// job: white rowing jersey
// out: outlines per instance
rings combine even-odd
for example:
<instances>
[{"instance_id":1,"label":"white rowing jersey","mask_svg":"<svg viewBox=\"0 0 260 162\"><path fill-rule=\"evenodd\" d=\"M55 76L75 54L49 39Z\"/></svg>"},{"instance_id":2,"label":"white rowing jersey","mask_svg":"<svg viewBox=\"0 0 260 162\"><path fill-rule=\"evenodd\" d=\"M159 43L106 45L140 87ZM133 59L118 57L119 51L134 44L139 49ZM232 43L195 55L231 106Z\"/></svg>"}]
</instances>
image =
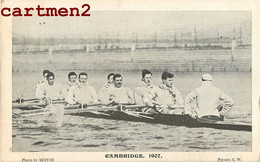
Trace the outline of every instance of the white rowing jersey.
<instances>
[{"instance_id":1,"label":"white rowing jersey","mask_svg":"<svg viewBox=\"0 0 260 162\"><path fill-rule=\"evenodd\" d=\"M192 114L199 117L205 116L209 115L220 116L221 113L225 113L230 110L232 105L233 105L233 101L232 98L227 95L222 91L214 86L211 81L204 81L201 86L190 93L185 99L185 113L188 114ZM220 106L224 107L223 108L221 112L219 112L218 107ZM197 102L192 104L196 105L193 108L191 105L193 101Z\"/></svg>"},{"instance_id":2,"label":"white rowing jersey","mask_svg":"<svg viewBox=\"0 0 260 162\"><path fill-rule=\"evenodd\" d=\"M65 99L69 104L74 104L78 103L85 104L91 104L98 103L97 99L97 95L96 91L93 87L88 85L89 84L78 84L80 85L73 86L71 87L67 96Z\"/></svg>"},{"instance_id":3,"label":"white rowing jersey","mask_svg":"<svg viewBox=\"0 0 260 162\"><path fill-rule=\"evenodd\" d=\"M40 99L47 98L51 99L52 100L56 100L61 99L63 98L62 93L63 86L59 83L56 82L52 85L47 84L49 83L42 83L37 86L36 91L36 98Z\"/></svg>"},{"instance_id":4,"label":"white rowing jersey","mask_svg":"<svg viewBox=\"0 0 260 162\"><path fill-rule=\"evenodd\" d=\"M116 88L118 87L114 87L109 89L109 101L111 102L115 101L113 102L120 103L127 103L131 104L134 103L133 91L129 88L125 87Z\"/></svg>"}]
</instances>

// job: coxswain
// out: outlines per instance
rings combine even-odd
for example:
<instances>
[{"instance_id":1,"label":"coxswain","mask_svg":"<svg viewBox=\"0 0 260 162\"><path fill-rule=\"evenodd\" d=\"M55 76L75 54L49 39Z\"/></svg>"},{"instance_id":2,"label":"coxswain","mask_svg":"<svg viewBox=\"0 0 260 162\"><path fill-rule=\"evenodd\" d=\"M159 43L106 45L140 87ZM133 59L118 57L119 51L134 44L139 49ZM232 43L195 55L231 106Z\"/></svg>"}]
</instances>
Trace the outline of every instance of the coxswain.
<instances>
[{"instance_id":1,"label":"coxswain","mask_svg":"<svg viewBox=\"0 0 260 162\"><path fill-rule=\"evenodd\" d=\"M113 77L114 86L109 89L109 101L106 102L117 104L134 104L134 101L133 92L130 88L126 87L122 87L123 79L122 75L120 74L115 74Z\"/></svg>"},{"instance_id":2,"label":"coxswain","mask_svg":"<svg viewBox=\"0 0 260 162\"><path fill-rule=\"evenodd\" d=\"M182 114L184 111L184 103L183 99L179 90L173 86L173 81L174 75L171 73L167 72L163 72L161 77L162 81L162 82L159 86L154 88L150 91L150 95L152 96L148 97L153 99L149 102L148 101L148 106L152 106L153 107L159 112L165 114Z\"/></svg>"},{"instance_id":3,"label":"coxswain","mask_svg":"<svg viewBox=\"0 0 260 162\"><path fill-rule=\"evenodd\" d=\"M65 99L66 102L70 104L94 104L98 103L97 99L97 95L96 91L92 86L88 85L87 78L88 80L88 76L87 73L83 72L81 73L80 73L78 77L79 81L79 84L77 85L72 86L69 91L67 96Z\"/></svg>"},{"instance_id":4,"label":"coxswain","mask_svg":"<svg viewBox=\"0 0 260 162\"><path fill-rule=\"evenodd\" d=\"M55 78L55 76L53 72L49 72L46 77L47 79L47 84L42 84L40 89L36 94L36 98L41 99L47 99L48 101L51 100L59 100L63 99L62 94L62 87L63 87L60 83L54 82Z\"/></svg>"},{"instance_id":5,"label":"coxswain","mask_svg":"<svg viewBox=\"0 0 260 162\"><path fill-rule=\"evenodd\" d=\"M66 98L66 95L67 97L69 91L72 86L74 86L78 85L77 78L77 74L74 72L70 72L68 75L68 80L63 89L63 97Z\"/></svg>"},{"instance_id":6,"label":"coxswain","mask_svg":"<svg viewBox=\"0 0 260 162\"><path fill-rule=\"evenodd\" d=\"M109 73L107 77L107 81L104 86L104 87L101 88L98 93L98 99L101 103L106 104L110 103L109 102L109 89L114 86L113 76L115 75L114 73L110 73L110 75Z\"/></svg>"},{"instance_id":7,"label":"coxswain","mask_svg":"<svg viewBox=\"0 0 260 162\"><path fill-rule=\"evenodd\" d=\"M149 96L149 94L154 87L155 87L152 83L152 72L146 69L142 71L142 78L140 82L138 87L135 89L134 94L135 103L138 105L147 105L152 99L150 94ZM142 112L153 113L158 113L152 108L147 107L142 109Z\"/></svg>"},{"instance_id":8,"label":"coxswain","mask_svg":"<svg viewBox=\"0 0 260 162\"><path fill-rule=\"evenodd\" d=\"M231 109L233 105L233 101L231 97L226 94L221 90L216 87L212 84L213 77L209 74L205 74L201 75L202 85L194 90L186 96L185 101L185 114L190 114L191 117L196 118L211 118L211 117L215 119L223 120L222 116L224 116ZM196 105L193 108L192 105Z\"/></svg>"}]
</instances>

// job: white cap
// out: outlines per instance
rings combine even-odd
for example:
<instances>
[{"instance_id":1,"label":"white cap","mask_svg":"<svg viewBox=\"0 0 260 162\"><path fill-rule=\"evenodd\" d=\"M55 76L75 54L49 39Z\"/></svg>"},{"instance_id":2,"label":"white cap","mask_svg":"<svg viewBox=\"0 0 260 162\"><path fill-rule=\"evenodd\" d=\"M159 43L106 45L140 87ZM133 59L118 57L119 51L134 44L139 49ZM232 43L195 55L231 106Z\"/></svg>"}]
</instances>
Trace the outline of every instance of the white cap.
<instances>
[{"instance_id":1,"label":"white cap","mask_svg":"<svg viewBox=\"0 0 260 162\"><path fill-rule=\"evenodd\" d=\"M208 74L203 74L201 77L202 80L205 81L212 81L212 75Z\"/></svg>"}]
</instances>

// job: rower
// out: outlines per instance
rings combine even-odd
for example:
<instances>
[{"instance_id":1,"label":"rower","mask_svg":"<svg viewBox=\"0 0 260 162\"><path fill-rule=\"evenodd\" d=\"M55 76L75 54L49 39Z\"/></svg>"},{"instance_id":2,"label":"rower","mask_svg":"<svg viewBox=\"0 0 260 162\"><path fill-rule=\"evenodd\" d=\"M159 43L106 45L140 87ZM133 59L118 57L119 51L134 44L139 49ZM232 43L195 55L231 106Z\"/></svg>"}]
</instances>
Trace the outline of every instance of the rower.
<instances>
[{"instance_id":1,"label":"rower","mask_svg":"<svg viewBox=\"0 0 260 162\"><path fill-rule=\"evenodd\" d=\"M84 72L80 73L78 77L79 80L79 84L77 85L72 86L69 91L67 96L65 99L66 102L70 104L94 104L98 103L97 98L96 90L91 86L90 85L89 86L87 81L88 77L87 73Z\"/></svg>"},{"instance_id":2,"label":"rower","mask_svg":"<svg viewBox=\"0 0 260 162\"><path fill-rule=\"evenodd\" d=\"M130 88L124 87L122 87L123 77L122 78L121 74L115 74L113 77L114 86L109 89L109 103L122 104L134 104L134 101L133 92Z\"/></svg>"},{"instance_id":3,"label":"rower","mask_svg":"<svg viewBox=\"0 0 260 162\"><path fill-rule=\"evenodd\" d=\"M139 105L147 105L148 102L152 100L151 95L149 95L149 94L154 87L155 87L152 83L152 72L146 69L142 71L142 78L140 82L138 87L135 90L134 95L135 103ZM158 113L152 108L147 107L142 109L142 112L153 113Z\"/></svg>"},{"instance_id":4,"label":"rower","mask_svg":"<svg viewBox=\"0 0 260 162\"><path fill-rule=\"evenodd\" d=\"M217 117L220 121L221 119L222 121L221 116L225 115L230 110L233 105L233 101L231 97L230 97L222 91L214 86L212 83L212 75L208 74L201 75L202 85L194 90L190 93L189 93L185 99L185 113L190 115L191 117L196 118L206 117L209 118L212 116L213 118ZM190 106L192 103L196 105L195 107Z\"/></svg>"},{"instance_id":5,"label":"rower","mask_svg":"<svg viewBox=\"0 0 260 162\"><path fill-rule=\"evenodd\" d=\"M149 106L151 106L161 113L166 114L182 114L184 110L183 111L183 106L184 102L180 92L178 89L173 86L173 81L174 75L171 73L167 72L163 72L161 77L162 81L162 82L159 86L152 89L150 93L152 100L146 104Z\"/></svg>"},{"instance_id":6,"label":"rower","mask_svg":"<svg viewBox=\"0 0 260 162\"><path fill-rule=\"evenodd\" d=\"M35 84L36 91L36 98L39 98L37 95L40 94L41 90L42 92L42 87L44 83L45 85L48 81L47 80L47 74L51 71L47 70L43 70L43 77L41 81L38 81L36 85Z\"/></svg>"},{"instance_id":7,"label":"rower","mask_svg":"<svg viewBox=\"0 0 260 162\"><path fill-rule=\"evenodd\" d=\"M58 100L63 98L62 95L62 85L59 83L54 82L55 78L55 76L53 72L49 72L46 77L47 79L47 84L42 84L40 89L39 90L38 92L37 90L36 98L41 99L47 99L47 101L52 100Z\"/></svg>"},{"instance_id":8,"label":"rower","mask_svg":"<svg viewBox=\"0 0 260 162\"><path fill-rule=\"evenodd\" d=\"M77 74L74 72L70 72L68 75L68 80L63 89L63 95L65 99L71 87L74 86L78 85L77 80Z\"/></svg>"},{"instance_id":9,"label":"rower","mask_svg":"<svg viewBox=\"0 0 260 162\"><path fill-rule=\"evenodd\" d=\"M110 73L110 75L109 73L107 77L107 81L104 86L104 87L101 88L98 93L98 99L101 103L106 104L110 103L108 102L109 100L109 89L114 86L113 76L115 75L114 73Z\"/></svg>"}]
</instances>

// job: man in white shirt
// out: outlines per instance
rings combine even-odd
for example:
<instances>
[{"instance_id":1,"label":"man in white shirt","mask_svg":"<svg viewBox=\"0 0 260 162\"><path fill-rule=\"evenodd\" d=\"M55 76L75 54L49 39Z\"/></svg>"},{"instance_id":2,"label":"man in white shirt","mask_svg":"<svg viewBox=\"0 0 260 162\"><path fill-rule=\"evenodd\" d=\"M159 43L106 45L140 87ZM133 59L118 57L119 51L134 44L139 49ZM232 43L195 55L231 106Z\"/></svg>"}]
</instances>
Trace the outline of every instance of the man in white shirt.
<instances>
[{"instance_id":1,"label":"man in white shirt","mask_svg":"<svg viewBox=\"0 0 260 162\"><path fill-rule=\"evenodd\" d=\"M51 71L47 70L43 70L43 76L42 80L38 81L36 85L35 84L36 91L36 98L39 98L37 95L40 94L41 90L42 92L43 85L48 83L47 78L47 74Z\"/></svg>"},{"instance_id":2,"label":"man in white shirt","mask_svg":"<svg viewBox=\"0 0 260 162\"><path fill-rule=\"evenodd\" d=\"M88 77L87 73L83 72L81 73L80 73L78 77L79 77L79 84L71 87L67 96L65 100L66 100L67 103L72 104L78 104L76 103L83 104L94 104L98 103L97 98L96 90L91 86L88 85L87 81Z\"/></svg>"},{"instance_id":3,"label":"man in white shirt","mask_svg":"<svg viewBox=\"0 0 260 162\"><path fill-rule=\"evenodd\" d=\"M123 77L119 74L115 74L113 77L114 83L114 87L111 87L109 90L109 103L114 103L129 104L133 104L134 102L133 92L130 88L124 87L122 87L123 79Z\"/></svg>"},{"instance_id":4,"label":"man in white shirt","mask_svg":"<svg viewBox=\"0 0 260 162\"><path fill-rule=\"evenodd\" d=\"M51 100L56 100L63 99L62 92L62 85L59 83L54 82L55 78L55 77L54 73L50 72L49 72L46 77L47 79L47 83L41 85L41 88L37 91L36 96L36 98L41 99L47 99L48 101Z\"/></svg>"},{"instance_id":5,"label":"man in white shirt","mask_svg":"<svg viewBox=\"0 0 260 162\"><path fill-rule=\"evenodd\" d=\"M110 73L107 77L107 81L104 86L104 87L101 88L98 93L98 99L101 103L106 104L108 104L110 102L109 99L109 89L114 86L113 76L115 75L114 73Z\"/></svg>"},{"instance_id":6,"label":"man in white shirt","mask_svg":"<svg viewBox=\"0 0 260 162\"><path fill-rule=\"evenodd\" d=\"M189 93L185 99L185 113L190 115L194 118L198 117L199 118L206 116L215 116L219 117L224 115L230 110L233 105L233 101L232 98L227 95L222 91L214 86L212 83L212 76L209 74L205 74L201 76L202 81L202 85L194 90L190 93ZM191 104L195 101L196 106L192 108Z\"/></svg>"},{"instance_id":7,"label":"man in white shirt","mask_svg":"<svg viewBox=\"0 0 260 162\"><path fill-rule=\"evenodd\" d=\"M181 114L184 112L183 107L184 107L184 103L183 99L179 90L173 86L173 81L174 75L171 73L167 72L163 72L161 78L162 78L162 82L159 86L152 89L147 97L152 98L147 104L149 106L155 107L158 112L165 114Z\"/></svg>"},{"instance_id":8,"label":"man in white shirt","mask_svg":"<svg viewBox=\"0 0 260 162\"><path fill-rule=\"evenodd\" d=\"M152 100L152 99L149 94L155 86L152 83L152 74L149 70L145 69L142 72L142 78L139 85L135 90L134 94L135 102L138 105L148 105L146 104ZM142 108L143 113L144 112L151 113L157 113L153 108L147 107L146 108Z\"/></svg>"},{"instance_id":9,"label":"man in white shirt","mask_svg":"<svg viewBox=\"0 0 260 162\"><path fill-rule=\"evenodd\" d=\"M68 75L68 80L63 89L63 97L66 98L66 95L67 97L69 91L72 86L74 86L78 85L77 80L77 74L74 72L70 72Z\"/></svg>"}]
</instances>

